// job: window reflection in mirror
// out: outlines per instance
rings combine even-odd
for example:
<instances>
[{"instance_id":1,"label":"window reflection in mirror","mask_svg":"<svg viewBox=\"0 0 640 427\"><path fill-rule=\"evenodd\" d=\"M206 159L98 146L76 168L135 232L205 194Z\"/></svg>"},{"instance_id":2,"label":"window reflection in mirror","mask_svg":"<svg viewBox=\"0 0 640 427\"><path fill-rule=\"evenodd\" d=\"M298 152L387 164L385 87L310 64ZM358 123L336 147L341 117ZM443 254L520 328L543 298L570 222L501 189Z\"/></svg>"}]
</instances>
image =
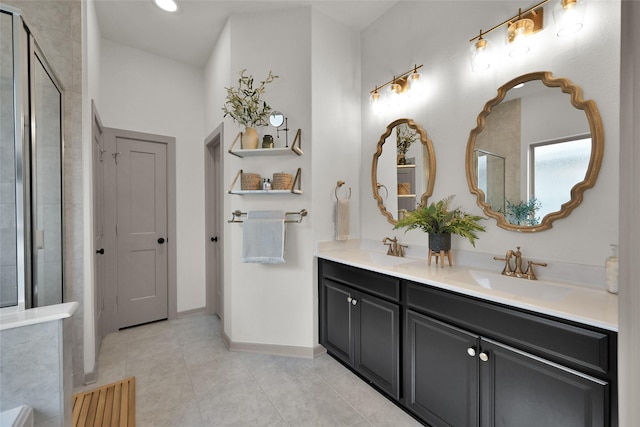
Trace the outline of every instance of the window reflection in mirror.
<instances>
[{"instance_id":1,"label":"window reflection in mirror","mask_svg":"<svg viewBox=\"0 0 640 427\"><path fill-rule=\"evenodd\" d=\"M478 126L471 131L467 151L467 178L471 192L478 196L478 203L487 215L497 219L499 227L521 231L539 231L550 228L553 220L565 217L581 202L584 190L593 186L600 167L604 142L601 120L593 100L582 101L580 88L563 79L555 79L546 71L517 77L499 88L497 97L487 102L478 119Z\"/></svg>"}]
</instances>

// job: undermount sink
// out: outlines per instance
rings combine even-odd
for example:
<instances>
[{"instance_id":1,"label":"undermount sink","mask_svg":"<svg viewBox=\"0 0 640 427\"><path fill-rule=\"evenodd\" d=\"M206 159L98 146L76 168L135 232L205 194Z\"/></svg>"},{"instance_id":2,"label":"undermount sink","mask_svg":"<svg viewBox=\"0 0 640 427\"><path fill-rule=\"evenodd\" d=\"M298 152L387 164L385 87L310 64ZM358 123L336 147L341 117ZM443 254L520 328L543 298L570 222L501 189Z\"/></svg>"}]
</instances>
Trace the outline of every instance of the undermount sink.
<instances>
[{"instance_id":1,"label":"undermount sink","mask_svg":"<svg viewBox=\"0 0 640 427\"><path fill-rule=\"evenodd\" d=\"M395 266L413 262L415 261L414 259L392 256L380 253L374 252L370 252L369 254L372 261L377 264L385 266Z\"/></svg>"},{"instance_id":2,"label":"undermount sink","mask_svg":"<svg viewBox=\"0 0 640 427\"><path fill-rule=\"evenodd\" d=\"M513 295L549 301L558 301L565 297L571 290L571 288L558 284L537 280L531 280L505 276L500 274L476 270L468 270L451 276L450 281L469 285L476 285L486 289L490 289Z\"/></svg>"}]
</instances>

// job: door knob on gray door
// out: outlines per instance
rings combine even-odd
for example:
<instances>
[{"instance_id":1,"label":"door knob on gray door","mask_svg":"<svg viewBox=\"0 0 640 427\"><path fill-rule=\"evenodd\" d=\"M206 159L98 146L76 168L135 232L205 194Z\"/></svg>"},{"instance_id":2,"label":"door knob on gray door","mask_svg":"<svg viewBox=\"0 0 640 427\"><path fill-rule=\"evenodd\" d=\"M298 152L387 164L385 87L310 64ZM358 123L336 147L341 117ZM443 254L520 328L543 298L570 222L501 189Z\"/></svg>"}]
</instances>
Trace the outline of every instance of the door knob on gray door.
<instances>
[{"instance_id":1,"label":"door knob on gray door","mask_svg":"<svg viewBox=\"0 0 640 427\"><path fill-rule=\"evenodd\" d=\"M165 241L165 239L161 237L161 239L160 237L157 241L159 244L163 244Z\"/></svg>"},{"instance_id":2,"label":"door knob on gray door","mask_svg":"<svg viewBox=\"0 0 640 427\"><path fill-rule=\"evenodd\" d=\"M101 255L104 254L105 250L104 252L104 248L100 248L102 249L96 250L96 253Z\"/></svg>"},{"instance_id":3,"label":"door knob on gray door","mask_svg":"<svg viewBox=\"0 0 640 427\"><path fill-rule=\"evenodd\" d=\"M216 235L215 237L211 237L211 242L216 242L218 241L218 237Z\"/></svg>"}]
</instances>

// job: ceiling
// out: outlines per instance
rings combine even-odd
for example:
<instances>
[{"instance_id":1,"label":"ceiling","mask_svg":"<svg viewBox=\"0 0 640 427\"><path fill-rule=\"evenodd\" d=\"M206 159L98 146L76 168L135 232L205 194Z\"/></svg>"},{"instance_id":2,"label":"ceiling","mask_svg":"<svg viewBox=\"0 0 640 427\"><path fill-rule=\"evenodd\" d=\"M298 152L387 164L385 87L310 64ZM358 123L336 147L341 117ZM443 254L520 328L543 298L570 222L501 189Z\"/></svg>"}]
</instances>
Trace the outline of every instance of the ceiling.
<instances>
[{"instance_id":1,"label":"ceiling","mask_svg":"<svg viewBox=\"0 0 640 427\"><path fill-rule=\"evenodd\" d=\"M354 0L342 1L320 0L311 1L297 0L257 0L252 1L244 0L225 1L221 0L176 0L179 7L178 13L169 14L156 7L151 0L94 0L98 23L102 37L123 44L142 50L196 66L204 66L227 20L231 15L245 13L257 13L310 5L338 21L358 30L362 30L389 10L398 1L376 0Z\"/></svg>"}]
</instances>

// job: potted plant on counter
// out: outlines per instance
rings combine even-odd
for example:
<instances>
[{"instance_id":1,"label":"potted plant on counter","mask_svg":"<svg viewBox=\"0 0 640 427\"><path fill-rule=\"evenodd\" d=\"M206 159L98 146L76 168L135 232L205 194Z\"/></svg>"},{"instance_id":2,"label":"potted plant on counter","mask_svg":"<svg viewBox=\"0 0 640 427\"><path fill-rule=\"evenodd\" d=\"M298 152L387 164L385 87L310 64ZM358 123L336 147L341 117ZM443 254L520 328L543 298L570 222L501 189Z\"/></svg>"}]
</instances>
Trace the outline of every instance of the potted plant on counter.
<instances>
[{"instance_id":1,"label":"potted plant on counter","mask_svg":"<svg viewBox=\"0 0 640 427\"><path fill-rule=\"evenodd\" d=\"M278 77L270 71L266 79L260 82L258 86L254 88L254 79L252 75L246 75L246 68L239 72L238 87L226 87L227 94L225 103L222 109L225 117L229 116L238 124L245 127L245 131L242 136L242 149L257 148L259 139L255 126L264 126L268 124L268 119L272 109L261 97L265 92L266 85L272 82Z\"/></svg>"},{"instance_id":2,"label":"potted plant on counter","mask_svg":"<svg viewBox=\"0 0 640 427\"><path fill-rule=\"evenodd\" d=\"M393 229L405 228L409 230L418 228L429 234L429 248L431 252L449 251L451 248L451 235L453 234L462 236L467 238L474 247L477 236L476 232L485 231L485 227L480 225L478 221L486 218L469 214L462 211L459 207L454 209L450 209L451 201L455 196L451 195L437 202L433 202L427 206L421 206L410 212L403 218L398 221Z\"/></svg>"}]
</instances>

